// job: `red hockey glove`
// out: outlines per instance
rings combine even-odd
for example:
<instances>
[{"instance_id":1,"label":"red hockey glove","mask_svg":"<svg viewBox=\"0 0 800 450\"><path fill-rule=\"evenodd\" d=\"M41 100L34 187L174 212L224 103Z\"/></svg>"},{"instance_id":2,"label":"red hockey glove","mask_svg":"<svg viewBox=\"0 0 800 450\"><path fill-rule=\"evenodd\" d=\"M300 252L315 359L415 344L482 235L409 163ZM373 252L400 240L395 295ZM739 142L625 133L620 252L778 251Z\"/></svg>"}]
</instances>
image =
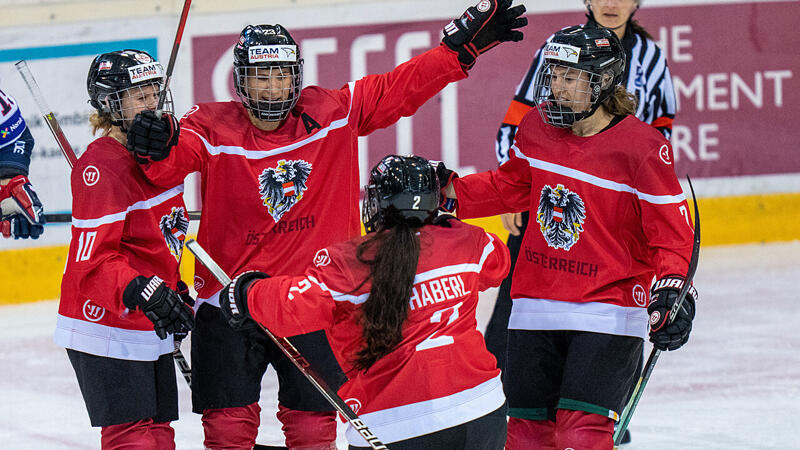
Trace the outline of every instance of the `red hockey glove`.
<instances>
[{"instance_id":1,"label":"red hockey glove","mask_svg":"<svg viewBox=\"0 0 800 450\"><path fill-rule=\"evenodd\" d=\"M177 145L180 131L180 126L178 121L172 113L164 112L160 118L156 116L154 111L148 110L137 114L127 133L127 147L134 155L137 161L142 164L152 161L159 161L167 158L173 146Z\"/></svg>"},{"instance_id":2,"label":"red hockey glove","mask_svg":"<svg viewBox=\"0 0 800 450\"><path fill-rule=\"evenodd\" d=\"M237 276L221 291L219 299L222 314L231 328L238 330L246 328L255 327L255 323L249 313L247 293L248 289L252 283L260 279L269 278L269 275L258 271L247 271Z\"/></svg>"},{"instance_id":3,"label":"red hockey glove","mask_svg":"<svg viewBox=\"0 0 800 450\"><path fill-rule=\"evenodd\" d=\"M14 176L6 185L0 186L0 226L0 232L4 237L25 238L38 238L43 231L43 226L45 222L43 206L27 177L23 175Z\"/></svg>"},{"instance_id":4,"label":"red hockey glove","mask_svg":"<svg viewBox=\"0 0 800 450\"><path fill-rule=\"evenodd\" d=\"M693 319L695 315L695 307L697 296L697 290L692 286L688 290L685 298L672 323L667 323L670 312L684 283L684 278L675 276L659 279L652 288L648 310L650 317L650 340L656 349L663 351L678 349L688 341Z\"/></svg>"},{"instance_id":5,"label":"red hockey glove","mask_svg":"<svg viewBox=\"0 0 800 450\"><path fill-rule=\"evenodd\" d=\"M526 10L523 4L510 8L512 0L480 0L476 5L467 9L461 17L446 25L443 31L444 36L442 42L450 48L458 53L458 58L463 68L467 70L473 66L477 56L487 51L502 42L511 41L519 41L523 39L523 33L515 29L527 26L527 18L520 17Z\"/></svg>"}]
</instances>

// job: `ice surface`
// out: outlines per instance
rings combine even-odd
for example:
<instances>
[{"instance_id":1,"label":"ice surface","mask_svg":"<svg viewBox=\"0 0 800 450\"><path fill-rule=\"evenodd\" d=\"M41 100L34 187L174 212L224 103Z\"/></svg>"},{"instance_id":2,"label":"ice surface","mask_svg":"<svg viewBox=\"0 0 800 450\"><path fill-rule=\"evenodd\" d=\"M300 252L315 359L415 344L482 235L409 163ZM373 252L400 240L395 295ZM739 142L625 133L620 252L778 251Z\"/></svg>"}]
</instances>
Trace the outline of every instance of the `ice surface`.
<instances>
[{"instance_id":1,"label":"ice surface","mask_svg":"<svg viewBox=\"0 0 800 450\"><path fill-rule=\"evenodd\" d=\"M722 449L800 449L800 341L797 285L800 281L800 242L776 244L702 248L696 283L700 297L692 337L686 347L678 351L662 353L631 424L633 440L624 450ZM0 447L11 449L99 449L99 430L91 428L74 374L63 349L54 344L52 338L57 306L55 301L0 307ZM175 423L177 449L202 449L202 431L199 416L190 412L190 392L179 374L180 420ZM262 423L258 440L260 444L281 445L280 426L274 416L276 408L276 378L271 369L264 378L262 393ZM491 310L495 291L483 293L479 313L479 324L484 327ZM344 437L340 432L339 448L346 448ZM183 347L188 355L188 341Z\"/></svg>"}]
</instances>

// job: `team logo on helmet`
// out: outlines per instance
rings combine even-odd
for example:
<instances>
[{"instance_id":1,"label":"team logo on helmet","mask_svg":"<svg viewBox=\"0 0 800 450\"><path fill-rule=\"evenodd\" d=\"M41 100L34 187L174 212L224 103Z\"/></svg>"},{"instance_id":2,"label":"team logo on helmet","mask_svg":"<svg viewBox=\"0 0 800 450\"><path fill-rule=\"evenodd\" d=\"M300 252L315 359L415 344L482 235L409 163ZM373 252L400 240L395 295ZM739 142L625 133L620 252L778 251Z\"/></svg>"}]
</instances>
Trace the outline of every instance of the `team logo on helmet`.
<instances>
[{"instance_id":1,"label":"team logo on helmet","mask_svg":"<svg viewBox=\"0 0 800 450\"><path fill-rule=\"evenodd\" d=\"M188 232L189 222L183 207L172 207L171 212L161 217L160 224L161 230L171 254L179 261L182 253L183 243Z\"/></svg>"},{"instance_id":2,"label":"team logo on helmet","mask_svg":"<svg viewBox=\"0 0 800 450\"><path fill-rule=\"evenodd\" d=\"M542 190L537 213L537 221L540 225L540 229L549 247L562 248L568 251L578 241L580 233L584 231L582 226L586 216L584 203L580 196L559 184L554 188L546 184Z\"/></svg>"},{"instance_id":3,"label":"team logo on helmet","mask_svg":"<svg viewBox=\"0 0 800 450\"><path fill-rule=\"evenodd\" d=\"M312 168L311 163L301 160L280 160L277 167L266 168L259 176L259 192L263 201L263 205L267 207L269 213L277 223L285 213L289 211L296 203L302 199L304 192L307 188L307 180Z\"/></svg>"}]
</instances>

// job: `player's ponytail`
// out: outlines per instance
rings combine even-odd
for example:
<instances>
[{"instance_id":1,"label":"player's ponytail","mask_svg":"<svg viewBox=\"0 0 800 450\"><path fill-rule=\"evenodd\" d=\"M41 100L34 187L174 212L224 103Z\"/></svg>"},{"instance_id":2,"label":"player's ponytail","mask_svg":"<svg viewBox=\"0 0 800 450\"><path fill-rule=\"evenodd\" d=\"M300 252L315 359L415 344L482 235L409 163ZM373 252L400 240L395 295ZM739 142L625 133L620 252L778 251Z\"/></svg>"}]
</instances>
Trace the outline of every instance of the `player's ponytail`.
<instances>
[{"instance_id":1,"label":"player's ponytail","mask_svg":"<svg viewBox=\"0 0 800 450\"><path fill-rule=\"evenodd\" d=\"M416 228L411 226L401 217L388 217L385 223L389 224L371 234L371 237L360 244L357 250L357 259L370 266L371 291L367 300L362 306L362 315L361 319L362 335L366 345L356 353L353 362L355 369L365 371L381 358L395 349L402 339L402 327L408 315L409 305L420 252L420 244ZM368 254L373 255L372 259L368 259Z\"/></svg>"},{"instance_id":2,"label":"player's ponytail","mask_svg":"<svg viewBox=\"0 0 800 450\"><path fill-rule=\"evenodd\" d=\"M635 115L637 104L637 98L624 87L621 85L617 85L613 93L603 101L604 108L610 113L614 115Z\"/></svg>"}]
</instances>

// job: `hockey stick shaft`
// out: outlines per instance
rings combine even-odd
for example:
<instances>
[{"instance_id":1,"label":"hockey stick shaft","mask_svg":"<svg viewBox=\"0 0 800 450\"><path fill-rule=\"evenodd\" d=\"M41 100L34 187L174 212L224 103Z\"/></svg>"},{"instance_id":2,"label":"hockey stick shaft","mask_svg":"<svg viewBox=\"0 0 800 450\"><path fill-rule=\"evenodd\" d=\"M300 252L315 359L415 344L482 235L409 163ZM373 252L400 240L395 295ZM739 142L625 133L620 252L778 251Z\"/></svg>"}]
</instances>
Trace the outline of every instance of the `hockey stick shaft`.
<instances>
[{"instance_id":1,"label":"hockey stick shaft","mask_svg":"<svg viewBox=\"0 0 800 450\"><path fill-rule=\"evenodd\" d=\"M173 358L180 371L182 375L186 381L189 388L192 389L191 368L188 362L184 356L178 345L177 344L173 354Z\"/></svg>"},{"instance_id":2,"label":"hockey stick shaft","mask_svg":"<svg viewBox=\"0 0 800 450\"><path fill-rule=\"evenodd\" d=\"M14 64L33 97L50 130L72 169L77 161L77 157L72 147L63 132L54 114L45 102L44 97L36 81L25 60L21 60Z\"/></svg>"},{"instance_id":3,"label":"hockey stick shaft","mask_svg":"<svg viewBox=\"0 0 800 450\"><path fill-rule=\"evenodd\" d=\"M373 450L388 449L369 429L353 410L328 385L313 369L308 362L292 344L285 338L279 338L273 334L264 326L259 323L260 327L268 337L272 340L337 411L342 414L367 442ZM206 267L224 287L231 282L230 278L195 240L189 239L185 245L198 261Z\"/></svg>"},{"instance_id":4,"label":"hockey stick shaft","mask_svg":"<svg viewBox=\"0 0 800 450\"><path fill-rule=\"evenodd\" d=\"M678 311L682 305L691 286L698 264L700 244L700 226L699 211L695 194L690 178L687 176L689 187L692 195L694 207L694 241L686 277L683 286L679 292L677 300L673 305L668 316L668 323L671 324L674 320ZM634 391L620 418L619 424L614 434L614 445L618 447L652 373L661 351L653 347L643 372L638 381Z\"/></svg>"},{"instance_id":5,"label":"hockey stick shaft","mask_svg":"<svg viewBox=\"0 0 800 450\"><path fill-rule=\"evenodd\" d=\"M45 219L47 223L68 223L72 221L72 216L68 213L50 213L44 215ZM201 213L198 211L189 211L188 214L190 220L199 220L201 217Z\"/></svg>"},{"instance_id":6,"label":"hockey stick shaft","mask_svg":"<svg viewBox=\"0 0 800 450\"><path fill-rule=\"evenodd\" d=\"M170 84L178 51L188 16L189 11L191 4L191 0L185 0L184 3L170 56L166 72L164 85L160 92L156 112L156 116L160 117L162 112L166 97Z\"/></svg>"}]
</instances>

